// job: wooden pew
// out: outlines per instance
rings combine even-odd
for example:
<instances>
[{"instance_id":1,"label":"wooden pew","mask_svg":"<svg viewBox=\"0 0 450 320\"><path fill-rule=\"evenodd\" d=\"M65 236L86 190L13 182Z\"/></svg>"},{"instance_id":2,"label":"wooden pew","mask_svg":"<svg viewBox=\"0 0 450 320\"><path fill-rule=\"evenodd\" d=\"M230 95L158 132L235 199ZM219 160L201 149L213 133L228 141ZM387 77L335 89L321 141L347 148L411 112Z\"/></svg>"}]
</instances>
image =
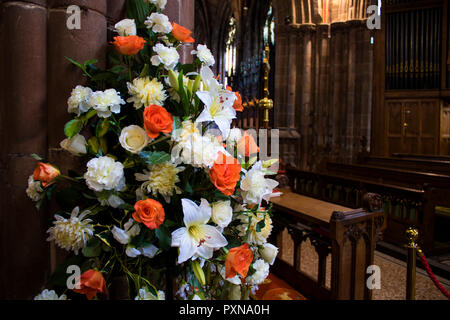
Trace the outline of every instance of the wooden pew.
<instances>
[{"instance_id":1,"label":"wooden pew","mask_svg":"<svg viewBox=\"0 0 450 320\"><path fill-rule=\"evenodd\" d=\"M372 295L366 284L367 275L366 270L368 266L373 264L375 245L377 240L385 227L386 220L381 207L381 201L377 195L369 194L365 197L365 209L353 209L298 194L289 190L282 190L283 194L279 197L272 198L274 227L271 241L279 246L282 252L281 233L286 227L294 242L294 257L293 266L278 258L273 269L275 274L286 281L309 299L371 299ZM319 260L317 281L301 271L301 245L307 238L311 241L318 255ZM326 288L326 257L331 254L332 263L331 278L331 288Z\"/></svg>"}]
</instances>

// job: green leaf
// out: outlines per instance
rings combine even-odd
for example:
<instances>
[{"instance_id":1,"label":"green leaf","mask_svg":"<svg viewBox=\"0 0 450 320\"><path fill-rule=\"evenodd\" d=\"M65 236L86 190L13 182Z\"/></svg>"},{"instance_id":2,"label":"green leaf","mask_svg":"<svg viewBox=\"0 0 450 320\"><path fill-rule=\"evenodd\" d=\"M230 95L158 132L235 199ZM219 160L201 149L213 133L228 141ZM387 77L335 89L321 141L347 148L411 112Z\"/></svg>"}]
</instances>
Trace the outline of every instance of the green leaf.
<instances>
[{"instance_id":1,"label":"green leaf","mask_svg":"<svg viewBox=\"0 0 450 320\"><path fill-rule=\"evenodd\" d=\"M145 77L149 75L149 65L147 64L145 64L144 67L141 72L139 76L141 78Z\"/></svg>"},{"instance_id":2,"label":"green leaf","mask_svg":"<svg viewBox=\"0 0 450 320\"><path fill-rule=\"evenodd\" d=\"M82 123L85 124L88 122L89 118L90 119L97 114L97 111L95 109L91 109L91 110L86 113L87 114L82 115L79 119L84 122Z\"/></svg>"},{"instance_id":3,"label":"green leaf","mask_svg":"<svg viewBox=\"0 0 450 320\"><path fill-rule=\"evenodd\" d=\"M263 230L265 226L265 219L264 219L260 221L259 221L256 226L256 232L261 232L262 228Z\"/></svg>"},{"instance_id":4,"label":"green leaf","mask_svg":"<svg viewBox=\"0 0 450 320\"><path fill-rule=\"evenodd\" d=\"M110 123L108 120L104 119L103 119L99 121L96 128L96 136L99 138L101 138L106 135L110 127Z\"/></svg>"},{"instance_id":5,"label":"green leaf","mask_svg":"<svg viewBox=\"0 0 450 320\"><path fill-rule=\"evenodd\" d=\"M84 66L86 66L97 63L99 61L96 59L90 59L91 60L87 60L85 63L84 61Z\"/></svg>"},{"instance_id":6,"label":"green leaf","mask_svg":"<svg viewBox=\"0 0 450 320\"><path fill-rule=\"evenodd\" d=\"M156 236L159 241L159 247L163 250L169 250L171 246L171 235L168 228L163 224L158 228L155 231Z\"/></svg>"},{"instance_id":7,"label":"green leaf","mask_svg":"<svg viewBox=\"0 0 450 320\"><path fill-rule=\"evenodd\" d=\"M90 149L91 149L94 154L98 154L98 153L100 146L99 142L97 137L93 136L95 137L91 137L88 141L88 145Z\"/></svg>"},{"instance_id":8,"label":"green leaf","mask_svg":"<svg viewBox=\"0 0 450 320\"><path fill-rule=\"evenodd\" d=\"M146 18L146 17L150 15L150 6L143 0L127 0L126 3L127 17L131 19L135 19L136 23L138 27L143 25Z\"/></svg>"},{"instance_id":9,"label":"green leaf","mask_svg":"<svg viewBox=\"0 0 450 320\"><path fill-rule=\"evenodd\" d=\"M98 239L99 239L107 246L111 248L113 246L110 243L110 235L109 231L104 231L102 232L95 235Z\"/></svg>"},{"instance_id":10,"label":"green leaf","mask_svg":"<svg viewBox=\"0 0 450 320\"><path fill-rule=\"evenodd\" d=\"M30 157L32 157L36 160L38 161L42 161L44 159L38 155L34 153L30 155L32 156Z\"/></svg>"},{"instance_id":11,"label":"green leaf","mask_svg":"<svg viewBox=\"0 0 450 320\"><path fill-rule=\"evenodd\" d=\"M140 157L149 165L161 164L170 160L170 154L160 151L162 152L151 152L145 151L140 153Z\"/></svg>"},{"instance_id":12,"label":"green leaf","mask_svg":"<svg viewBox=\"0 0 450 320\"><path fill-rule=\"evenodd\" d=\"M101 242L98 240L100 239L93 237L95 238L91 238L87 243L87 247L83 248L82 252L84 256L90 258L99 256L101 252Z\"/></svg>"},{"instance_id":13,"label":"green leaf","mask_svg":"<svg viewBox=\"0 0 450 320\"><path fill-rule=\"evenodd\" d=\"M70 58L66 57L65 58L70 62L84 71L85 71L85 66L78 62Z\"/></svg>"},{"instance_id":14,"label":"green leaf","mask_svg":"<svg viewBox=\"0 0 450 320\"><path fill-rule=\"evenodd\" d=\"M65 135L69 138L71 138L75 135L80 132L83 127L83 123L81 120L77 119L70 120L72 121L67 122L64 128Z\"/></svg>"}]
</instances>

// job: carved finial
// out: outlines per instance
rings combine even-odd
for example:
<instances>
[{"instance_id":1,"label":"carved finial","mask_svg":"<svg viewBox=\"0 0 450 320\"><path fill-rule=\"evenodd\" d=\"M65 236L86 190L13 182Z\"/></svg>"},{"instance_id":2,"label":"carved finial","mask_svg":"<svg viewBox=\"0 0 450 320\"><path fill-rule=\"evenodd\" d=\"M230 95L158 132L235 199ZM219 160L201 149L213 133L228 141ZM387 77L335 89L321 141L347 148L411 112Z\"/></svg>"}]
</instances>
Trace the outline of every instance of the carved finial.
<instances>
[{"instance_id":1,"label":"carved finial","mask_svg":"<svg viewBox=\"0 0 450 320\"><path fill-rule=\"evenodd\" d=\"M407 247L410 248L417 248L418 246L417 242L419 235L418 229L411 227L409 227L406 231L406 235L408 239L408 242Z\"/></svg>"},{"instance_id":2,"label":"carved finial","mask_svg":"<svg viewBox=\"0 0 450 320\"><path fill-rule=\"evenodd\" d=\"M369 212L373 212L380 211L382 208L382 199L380 195L379 194L371 193L368 193L364 194L362 203L363 205L363 209L364 209Z\"/></svg>"}]
</instances>

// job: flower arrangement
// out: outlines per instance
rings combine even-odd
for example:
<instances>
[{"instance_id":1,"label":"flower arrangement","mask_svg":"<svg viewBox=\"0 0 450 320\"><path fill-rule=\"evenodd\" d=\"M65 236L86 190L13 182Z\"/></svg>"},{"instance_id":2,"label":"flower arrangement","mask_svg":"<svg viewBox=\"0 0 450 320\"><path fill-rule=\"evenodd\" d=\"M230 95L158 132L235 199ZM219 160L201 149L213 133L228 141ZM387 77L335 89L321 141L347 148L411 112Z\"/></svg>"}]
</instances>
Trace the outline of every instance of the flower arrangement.
<instances>
[{"instance_id":1,"label":"flower arrangement","mask_svg":"<svg viewBox=\"0 0 450 320\"><path fill-rule=\"evenodd\" d=\"M34 154L39 163L28 181L27 193L39 208L44 201L55 196L61 209L48 231L48 241L69 252L66 259L51 278L53 290L45 290L35 299L66 299L85 295L87 299L106 298L114 277L127 277L129 297L139 300L158 300L174 294L179 299L248 299L249 293L265 280L278 252L277 248L267 242L272 226L270 206L265 208L261 204L273 195L277 182L266 177L275 161L257 161L258 146L252 136L231 125L242 105L239 94L220 84L210 68L216 61L207 46L199 45L191 52L196 58L192 64L181 64L178 47L194 41L189 30L170 21L162 12L167 0L130 1L127 9L128 17L115 25L117 35L112 43L117 50L110 55L110 69L101 70L95 66L95 59L84 64L68 59L82 69L88 80L87 86L75 86L68 100L68 112L75 116L65 126L66 139L61 142L61 147L80 159L85 166L85 172L70 171L66 176L54 165ZM81 274L73 290L68 290L66 284L68 265L80 266ZM166 285L172 281L176 290L167 292L172 285Z\"/></svg>"}]
</instances>

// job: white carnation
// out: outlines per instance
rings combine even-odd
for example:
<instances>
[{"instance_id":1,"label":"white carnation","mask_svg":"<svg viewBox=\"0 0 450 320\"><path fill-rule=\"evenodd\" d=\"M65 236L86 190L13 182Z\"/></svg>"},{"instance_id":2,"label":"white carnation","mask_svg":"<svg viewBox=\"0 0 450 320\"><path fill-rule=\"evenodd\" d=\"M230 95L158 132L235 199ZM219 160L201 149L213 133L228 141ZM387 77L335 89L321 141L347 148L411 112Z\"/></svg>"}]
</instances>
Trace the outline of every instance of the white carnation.
<instances>
[{"instance_id":1,"label":"white carnation","mask_svg":"<svg viewBox=\"0 0 450 320\"><path fill-rule=\"evenodd\" d=\"M82 85L78 85L72 90L71 95L68 99L67 104L68 102L68 112L76 114L78 117L82 113L83 113L87 112L90 108L89 101L91 93L92 95L92 91L90 88L81 86Z\"/></svg>"},{"instance_id":2,"label":"white carnation","mask_svg":"<svg viewBox=\"0 0 450 320\"><path fill-rule=\"evenodd\" d=\"M84 136L79 134L75 134L71 139L67 138L60 143L61 148L62 148L75 155L87 154L87 144L86 140Z\"/></svg>"},{"instance_id":3,"label":"white carnation","mask_svg":"<svg viewBox=\"0 0 450 320\"><path fill-rule=\"evenodd\" d=\"M232 220L233 214L233 210L230 204L230 203L229 199L228 201L219 201L212 204L212 214L211 218L213 222L219 226L219 227L224 228L228 226Z\"/></svg>"},{"instance_id":4,"label":"white carnation","mask_svg":"<svg viewBox=\"0 0 450 320\"><path fill-rule=\"evenodd\" d=\"M119 35L120 36L129 36L136 35L136 27L135 20L133 19L124 19L115 24L115 30Z\"/></svg>"},{"instance_id":5,"label":"white carnation","mask_svg":"<svg viewBox=\"0 0 450 320\"><path fill-rule=\"evenodd\" d=\"M122 104L126 104L124 100L120 96L118 92L114 89L108 89L104 91L97 91L92 93L89 100L89 104L92 108L96 110L99 117L105 118L109 117L113 113L120 113Z\"/></svg>"},{"instance_id":6,"label":"white carnation","mask_svg":"<svg viewBox=\"0 0 450 320\"><path fill-rule=\"evenodd\" d=\"M215 64L215 60L214 57L211 52L206 45L199 44L197 47L197 50L193 50L191 53L192 54L196 54L200 61L207 66L211 66Z\"/></svg>"},{"instance_id":7,"label":"white carnation","mask_svg":"<svg viewBox=\"0 0 450 320\"><path fill-rule=\"evenodd\" d=\"M124 168L122 164L107 156L91 159L87 164L88 171L84 174L84 178L89 188L95 191L99 192L105 190L112 190L121 191L125 186Z\"/></svg>"},{"instance_id":8,"label":"white carnation","mask_svg":"<svg viewBox=\"0 0 450 320\"><path fill-rule=\"evenodd\" d=\"M58 296L54 290L52 290L44 289L41 293L34 297L34 300L68 300L66 295L64 294L63 294L60 296Z\"/></svg>"},{"instance_id":9,"label":"white carnation","mask_svg":"<svg viewBox=\"0 0 450 320\"><path fill-rule=\"evenodd\" d=\"M157 33L165 33L163 34L170 33L172 30L172 25L169 21L168 17L166 15L154 12L148 17L147 18L145 22L144 22L146 26L154 32Z\"/></svg>"},{"instance_id":10,"label":"white carnation","mask_svg":"<svg viewBox=\"0 0 450 320\"><path fill-rule=\"evenodd\" d=\"M159 290L157 293L157 297L153 294L148 291L148 288L145 287L140 289L139 290L138 296L135 297L135 300L165 300L165 294L163 291Z\"/></svg>"},{"instance_id":11,"label":"white carnation","mask_svg":"<svg viewBox=\"0 0 450 320\"><path fill-rule=\"evenodd\" d=\"M119 139L121 146L126 150L134 154L138 154L146 147L150 140L145 130L137 125L131 125L124 128L121 132Z\"/></svg>"},{"instance_id":12,"label":"white carnation","mask_svg":"<svg viewBox=\"0 0 450 320\"><path fill-rule=\"evenodd\" d=\"M39 201L43 196L42 191L43 193L43 190L39 181L35 181L33 177L33 175L30 175L28 179L28 186L26 190L26 192L30 199L31 199L36 202L37 201Z\"/></svg>"},{"instance_id":13,"label":"white carnation","mask_svg":"<svg viewBox=\"0 0 450 320\"><path fill-rule=\"evenodd\" d=\"M51 235L47 239L48 242L54 240L58 246L68 251L73 250L77 255L79 250L85 247L88 240L93 237L94 229L91 219L83 219L91 212L86 210L79 214L79 207L73 208L73 210L69 219L64 218L59 215L55 215L55 221L53 222L54 226L49 228L47 232Z\"/></svg>"},{"instance_id":14,"label":"white carnation","mask_svg":"<svg viewBox=\"0 0 450 320\"><path fill-rule=\"evenodd\" d=\"M253 263L253 268L255 269L255 273L250 276L246 277L246 282L252 285L258 285L264 282L264 280L268 277L269 273L269 264L264 261L265 260L259 259L257 261Z\"/></svg>"},{"instance_id":15,"label":"white carnation","mask_svg":"<svg viewBox=\"0 0 450 320\"><path fill-rule=\"evenodd\" d=\"M238 143L238 142L242 137L242 130L238 128L234 128L232 129L231 129L227 138L226 141L229 144L234 144Z\"/></svg>"},{"instance_id":16,"label":"white carnation","mask_svg":"<svg viewBox=\"0 0 450 320\"><path fill-rule=\"evenodd\" d=\"M153 47L153 49L157 55L153 56L151 59L151 61L154 66L158 66L161 64L163 64L167 70L172 69L178 64L180 56L179 55L176 48L171 47L167 47L159 43Z\"/></svg>"}]
</instances>

